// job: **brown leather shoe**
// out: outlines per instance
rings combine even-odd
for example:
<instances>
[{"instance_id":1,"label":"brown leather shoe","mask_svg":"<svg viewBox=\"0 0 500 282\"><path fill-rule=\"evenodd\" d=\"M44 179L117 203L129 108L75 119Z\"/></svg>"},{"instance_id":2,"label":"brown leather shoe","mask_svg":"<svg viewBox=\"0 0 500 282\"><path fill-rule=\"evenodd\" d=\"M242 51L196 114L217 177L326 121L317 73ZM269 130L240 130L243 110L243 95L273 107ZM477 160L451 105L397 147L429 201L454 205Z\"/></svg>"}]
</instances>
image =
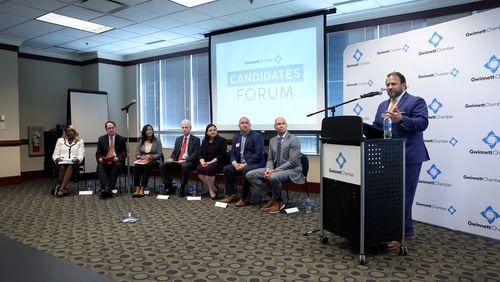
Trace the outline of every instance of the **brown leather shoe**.
<instances>
[{"instance_id":1,"label":"brown leather shoe","mask_svg":"<svg viewBox=\"0 0 500 282\"><path fill-rule=\"evenodd\" d=\"M273 206L269 209L269 213L273 214L275 213L279 213L285 206L284 202L282 201L278 201L278 200L274 202Z\"/></svg>"},{"instance_id":2,"label":"brown leather shoe","mask_svg":"<svg viewBox=\"0 0 500 282\"><path fill-rule=\"evenodd\" d=\"M261 210L265 210L266 211L270 209L271 209L271 208L274 204L274 200L272 199L270 200L265 204L262 206L261 205Z\"/></svg>"},{"instance_id":3,"label":"brown leather shoe","mask_svg":"<svg viewBox=\"0 0 500 282\"><path fill-rule=\"evenodd\" d=\"M237 200L237 196L235 195L231 195L231 196L224 198L226 199L221 200L221 202L225 203L229 203L228 204L236 201Z\"/></svg>"},{"instance_id":4,"label":"brown leather shoe","mask_svg":"<svg viewBox=\"0 0 500 282\"><path fill-rule=\"evenodd\" d=\"M242 207L247 205L247 201L243 198L240 198L240 199L236 204L237 207Z\"/></svg>"}]
</instances>

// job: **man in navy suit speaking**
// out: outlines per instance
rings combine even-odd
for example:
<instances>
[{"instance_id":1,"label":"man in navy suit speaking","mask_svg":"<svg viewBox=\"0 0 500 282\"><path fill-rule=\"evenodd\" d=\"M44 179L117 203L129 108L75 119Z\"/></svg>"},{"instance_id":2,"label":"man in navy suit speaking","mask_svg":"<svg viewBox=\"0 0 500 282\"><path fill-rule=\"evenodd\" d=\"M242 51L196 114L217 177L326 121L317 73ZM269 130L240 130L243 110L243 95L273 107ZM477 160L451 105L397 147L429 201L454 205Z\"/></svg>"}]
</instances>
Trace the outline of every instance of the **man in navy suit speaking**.
<instances>
[{"instance_id":1,"label":"man in navy suit speaking","mask_svg":"<svg viewBox=\"0 0 500 282\"><path fill-rule=\"evenodd\" d=\"M423 139L423 132L428 126L428 114L426 102L423 98L411 95L406 91L407 87L404 75L398 72L390 72L386 78L386 86L389 99L381 103L378 107L373 125L379 128L383 128L383 116L386 115L392 120L392 136L395 138L406 138L405 165L405 234L406 238L410 240L415 239L415 235L412 222L412 207L422 163L423 162L429 160L429 155ZM387 246L390 247L398 247L396 246Z\"/></svg>"}]
</instances>

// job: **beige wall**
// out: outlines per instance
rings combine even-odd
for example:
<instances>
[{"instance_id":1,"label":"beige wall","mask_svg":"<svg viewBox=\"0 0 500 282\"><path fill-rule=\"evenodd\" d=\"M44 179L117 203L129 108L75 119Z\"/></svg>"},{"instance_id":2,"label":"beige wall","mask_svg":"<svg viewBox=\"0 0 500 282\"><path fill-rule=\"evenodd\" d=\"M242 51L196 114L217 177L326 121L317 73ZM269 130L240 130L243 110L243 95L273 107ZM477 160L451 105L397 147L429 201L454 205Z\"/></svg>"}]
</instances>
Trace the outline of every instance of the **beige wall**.
<instances>
[{"instance_id":1,"label":"beige wall","mask_svg":"<svg viewBox=\"0 0 500 282\"><path fill-rule=\"evenodd\" d=\"M20 139L28 139L28 126L43 126L45 131L52 129L58 124L66 124L67 89L70 88L82 89L82 67L74 65L22 58L19 58L18 62L19 68L19 115L20 121L19 125ZM44 156L29 157L27 144L20 147L21 153L21 170L22 172L43 170Z\"/></svg>"},{"instance_id":2,"label":"beige wall","mask_svg":"<svg viewBox=\"0 0 500 282\"><path fill-rule=\"evenodd\" d=\"M17 53L12 51L0 50L0 115L5 115L5 122L1 122L5 129L0 129L0 141L17 141L20 139L19 112L19 95L18 66ZM19 176L21 172L21 163L20 146L7 146L5 147L0 147L0 159L4 160L0 164L0 177L4 177Z\"/></svg>"}]
</instances>

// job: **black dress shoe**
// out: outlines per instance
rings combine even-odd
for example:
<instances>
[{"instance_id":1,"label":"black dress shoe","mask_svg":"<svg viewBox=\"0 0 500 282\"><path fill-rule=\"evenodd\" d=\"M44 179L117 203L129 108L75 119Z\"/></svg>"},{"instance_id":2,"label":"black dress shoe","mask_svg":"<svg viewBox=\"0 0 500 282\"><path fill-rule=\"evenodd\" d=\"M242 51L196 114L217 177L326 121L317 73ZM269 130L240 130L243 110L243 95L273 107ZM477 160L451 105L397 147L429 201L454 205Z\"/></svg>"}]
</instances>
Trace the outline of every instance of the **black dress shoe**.
<instances>
[{"instance_id":1,"label":"black dress shoe","mask_svg":"<svg viewBox=\"0 0 500 282\"><path fill-rule=\"evenodd\" d=\"M113 192L110 190L103 190L102 192L101 190L100 197L102 199L104 199L109 198L113 196Z\"/></svg>"}]
</instances>

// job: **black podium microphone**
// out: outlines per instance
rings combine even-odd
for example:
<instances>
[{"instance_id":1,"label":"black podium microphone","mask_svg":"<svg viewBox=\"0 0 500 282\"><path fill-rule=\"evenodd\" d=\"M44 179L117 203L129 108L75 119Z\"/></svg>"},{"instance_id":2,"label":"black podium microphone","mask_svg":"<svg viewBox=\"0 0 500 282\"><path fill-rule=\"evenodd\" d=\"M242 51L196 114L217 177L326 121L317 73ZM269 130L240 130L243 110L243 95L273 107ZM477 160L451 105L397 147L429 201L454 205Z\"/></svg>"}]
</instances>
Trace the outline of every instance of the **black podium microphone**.
<instances>
[{"instance_id":1,"label":"black podium microphone","mask_svg":"<svg viewBox=\"0 0 500 282\"><path fill-rule=\"evenodd\" d=\"M123 107L122 106L121 111L127 110L128 108L136 103L136 101L134 98L132 101Z\"/></svg>"},{"instance_id":2,"label":"black podium microphone","mask_svg":"<svg viewBox=\"0 0 500 282\"><path fill-rule=\"evenodd\" d=\"M374 96L380 95L383 93L380 91L372 91L374 92L370 92L365 94L360 95L361 100L363 98L373 97Z\"/></svg>"}]
</instances>

